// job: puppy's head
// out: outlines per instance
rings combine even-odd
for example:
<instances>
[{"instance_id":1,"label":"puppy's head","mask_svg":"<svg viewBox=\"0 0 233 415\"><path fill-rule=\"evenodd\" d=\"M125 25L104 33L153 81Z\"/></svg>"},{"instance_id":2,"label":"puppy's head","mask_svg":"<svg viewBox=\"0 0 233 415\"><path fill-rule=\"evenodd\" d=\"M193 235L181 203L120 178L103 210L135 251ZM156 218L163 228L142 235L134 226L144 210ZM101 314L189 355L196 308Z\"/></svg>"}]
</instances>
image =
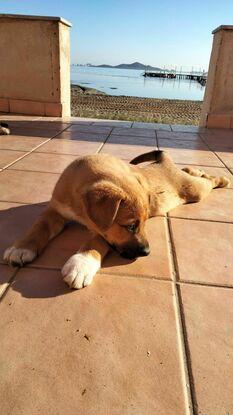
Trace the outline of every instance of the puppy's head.
<instances>
[{"instance_id":1,"label":"puppy's head","mask_svg":"<svg viewBox=\"0 0 233 415\"><path fill-rule=\"evenodd\" d=\"M83 202L87 215L94 225L96 231L103 236L106 241L124 257L129 259L133 259L140 256L144 256L148 255L150 251L144 228L146 219L148 218L148 202L141 189L141 193L131 189L128 193L120 187L108 181L101 181L91 186L83 195Z\"/></svg>"}]
</instances>

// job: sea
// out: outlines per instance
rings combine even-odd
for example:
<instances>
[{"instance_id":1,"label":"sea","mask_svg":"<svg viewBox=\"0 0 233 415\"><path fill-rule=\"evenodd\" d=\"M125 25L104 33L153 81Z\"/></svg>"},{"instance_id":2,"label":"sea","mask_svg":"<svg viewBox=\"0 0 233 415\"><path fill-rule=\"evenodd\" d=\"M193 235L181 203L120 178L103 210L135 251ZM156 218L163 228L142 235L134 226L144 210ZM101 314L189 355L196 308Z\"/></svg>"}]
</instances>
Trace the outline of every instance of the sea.
<instances>
[{"instance_id":1,"label":"sea","mask_svg":"<svg viewBox=\"0 0 233 415\"><path fill-rule=\"evenodd\" d=\"M184 79L179 79L146 78L142 76L145 71L130 69L104 68L80 66L71 65L71 83L80 85L86 87L93 88L114 96L126 96L141 97L165 99L194 100L203 100L205 87L201 86L197 81L192 81Z\"/></svg>"}]
</instances>

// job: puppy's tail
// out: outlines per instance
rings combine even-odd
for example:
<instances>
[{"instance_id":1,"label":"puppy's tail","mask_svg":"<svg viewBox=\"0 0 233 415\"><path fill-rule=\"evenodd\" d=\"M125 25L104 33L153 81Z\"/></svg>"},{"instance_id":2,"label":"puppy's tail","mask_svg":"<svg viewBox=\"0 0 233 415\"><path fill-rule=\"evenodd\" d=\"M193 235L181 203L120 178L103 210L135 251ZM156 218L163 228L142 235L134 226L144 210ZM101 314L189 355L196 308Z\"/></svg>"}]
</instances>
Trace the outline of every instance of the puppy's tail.
<instances>
[{"instance_id":1,"label":"puppy's tail","mask_svg":"<svg viewBox=\"0 0 233 415\"><path fill-rule=\"evenodd\" d=\"M1 122L0 125L0 135L8 135L10 134L10 130L8 124Z\"/></svg>"},{"instance_id":2,"label":"puppy's tail","mask_svg":"<svg viewBox=\"0 0 233 415\"><path fill-rule=\"evenodd\" d=\"M132 164L136 165L141 163L146 162L152 161L156 163L161 163L163 160L164 156L164 152L159 150L154 150L152 151L138 156L129 162Z\"/></svg>"}]
</instances>

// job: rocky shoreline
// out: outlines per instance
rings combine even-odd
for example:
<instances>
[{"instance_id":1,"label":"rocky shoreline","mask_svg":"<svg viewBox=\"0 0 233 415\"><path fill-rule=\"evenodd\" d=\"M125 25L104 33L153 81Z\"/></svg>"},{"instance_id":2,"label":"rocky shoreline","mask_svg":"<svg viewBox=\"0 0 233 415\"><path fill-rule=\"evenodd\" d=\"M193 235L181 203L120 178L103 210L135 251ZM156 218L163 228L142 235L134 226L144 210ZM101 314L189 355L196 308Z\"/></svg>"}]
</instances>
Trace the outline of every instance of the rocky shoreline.
<instances>
[{"instance_id":1,"label":"rocky shoreline","mask_svg":"<svg viewBox=\"0 0 233 415\"><path fill-rule=\"evenodd\" d=\"M98 90L77 85L71 85L71 106L72 116L126 120L163 123L176 124L189 124L198 125L201 112L202 101L182 100L174 100L150 98L145 98L125 96L114 96L108 95Z\"/></svg>"}]
</instances>

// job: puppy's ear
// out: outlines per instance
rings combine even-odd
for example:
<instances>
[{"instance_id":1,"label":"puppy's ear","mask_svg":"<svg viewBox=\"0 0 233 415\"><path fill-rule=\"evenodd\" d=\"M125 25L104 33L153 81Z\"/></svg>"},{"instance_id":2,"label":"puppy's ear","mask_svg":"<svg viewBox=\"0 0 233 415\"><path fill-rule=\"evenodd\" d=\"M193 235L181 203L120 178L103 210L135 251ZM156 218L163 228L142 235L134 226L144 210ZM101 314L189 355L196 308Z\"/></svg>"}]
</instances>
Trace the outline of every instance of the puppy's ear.
<instances>
[{"instance_id":1,"label":"puppy's ear","mask_svg":"<svg viewBox=\"0 0 233 415\"><path fill-rule=\"evenodd\" d=\"M125 194L120 188L110 182L104 181L95 184L88 189L83 195L83 201L87 215L91 220L94 223L101 229L107 229L111 226L115 219L121 202L124 198Z\"/></svg>"}]
</instances>

